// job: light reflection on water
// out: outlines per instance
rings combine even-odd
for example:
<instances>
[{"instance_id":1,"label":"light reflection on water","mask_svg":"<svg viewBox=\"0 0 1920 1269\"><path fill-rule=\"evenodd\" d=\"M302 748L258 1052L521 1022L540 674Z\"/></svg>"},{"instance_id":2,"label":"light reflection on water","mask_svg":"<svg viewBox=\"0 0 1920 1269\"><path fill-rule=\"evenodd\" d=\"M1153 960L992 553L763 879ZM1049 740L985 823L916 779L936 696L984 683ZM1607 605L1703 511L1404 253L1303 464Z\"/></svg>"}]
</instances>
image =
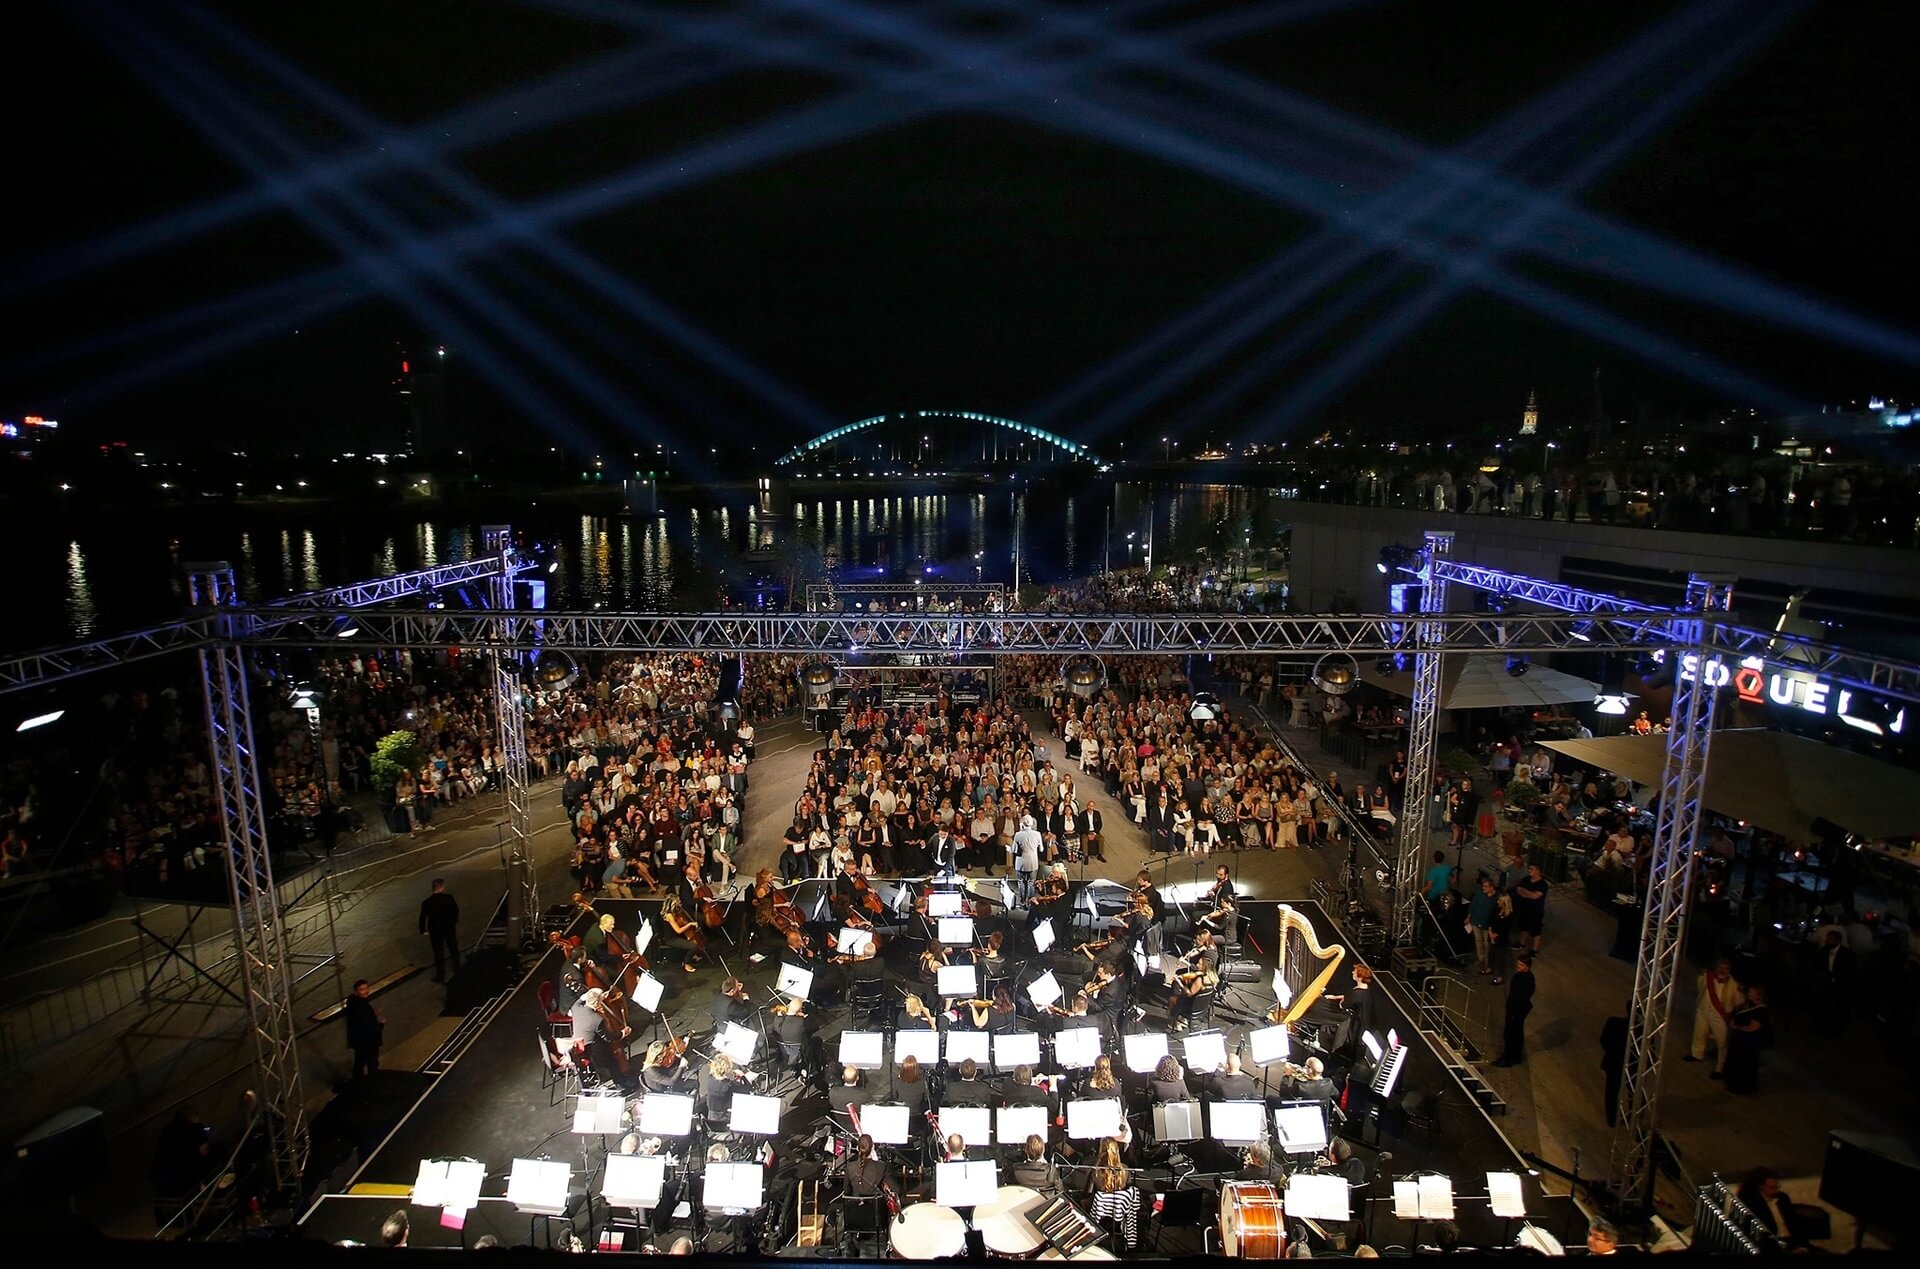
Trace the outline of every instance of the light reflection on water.
<instances>
[{"instance_id":1,"label":"light reflection on water","mask_svg":"<svg viewBox=\"0 0 1920 1269\"><path fill-rule=\"evenodd\" d=\"M1110 531L1114 564L1125 561L1129 530L1148 541L1149 500L1129 485L1116 494L1085 490L1065 496L1038 489L1027 499L1006 491L965 491L780 501L776 490L757 491L730 505L694 508L681 504L658 516L558 515L532 508L514 523L521 538L552 543L560 568L548 581L548 604L555 608L647 609L674 605L677 564L696 557L704 570L779 578L787 544L793 540L817 550L837 567L874 578L923 576L928 565L950 580L1010 580L1016 514L1020 522L1021 571L1028 581L1050 582L1102 564ZM151 533L131 537L107 527L78 528L72 541L28 549L29 588L62 601L36 607L16 627L16 646L24 649L151 624L177 615L184 597L179 581L183 560L230 560L243 597L260 600L469 558L480 539L479 522L441 518L405 520L319 514L305 521L233 513L226 518L158 522ZM1246 506L1246 490L1195 488L1152 500L1159 542L1166 543L1185 514L1208 520Z\"/></svg>"}]
</instances>

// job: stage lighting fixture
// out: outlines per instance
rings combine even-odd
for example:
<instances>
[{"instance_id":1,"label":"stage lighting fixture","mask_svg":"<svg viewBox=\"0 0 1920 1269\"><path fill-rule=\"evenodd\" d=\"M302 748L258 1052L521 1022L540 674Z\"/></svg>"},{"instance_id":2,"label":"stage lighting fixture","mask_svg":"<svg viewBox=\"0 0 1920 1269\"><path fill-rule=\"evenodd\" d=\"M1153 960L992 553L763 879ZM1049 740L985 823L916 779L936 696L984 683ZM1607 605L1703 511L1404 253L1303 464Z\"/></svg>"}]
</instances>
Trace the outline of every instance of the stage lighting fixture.
<instances>
[{"instance_id":1,"label":"stage lighting fixture","mask_svg":"<svg viewBox=\"0 0 1920 1269\"><path fill-rule=\"evenodd\" d=\"M1596 695L1593 702L1597 713L1603 715L1618 716L1627 714L1630 697L1624 690L1624 675L1621 661L1617 658L1610 656L1603 658Z\"/></svg>"},{"instance_id":2,"label":"stage lighting fixture","mask_svg":"<svg viewBox=\"0 0 1920 1269\"><path fill-rule=\"evenodd\" d=\"M1510 676L1517 677L1525 675L1529 668L1529 661L1527 657L1522 655L1509 655L1506 660L1506 671Z\"/></svg>"},{"instance_id":3,"label":"stage lighting fixture","mask_svg":"<svg viewBox=\"0 0 1920 1269\"><path fill-rule=\"evenodd\" d=\"M331 624L330 633L337 638L344 639L356 636L359 632L359 627L356 620L350 617L344 616L335 619Z\"/></svg>"},{"instance_id":4,"label":"stage lighting fixture","mask_svg":"<svg viewBox=\"0 0 1920 1269\"><path fill-rule=\"evenodd\" d=\"M1630 668L1635 675L1643 680L1649 679L1661 669L1660 662L1649 652L1644 652L1635 653Z\"/></svg>"},{"instance_id":5,"label":"stage lighting fixture","mask_svg":"<svg viewBox=\"0 0 1920 1269\"><path fill-rule=\"evenodd\" d=\"M1592 632L1594 623L1590 620L1574 622L1570 628L1570 635L1576 640L1582 642L1592 642Z\"/></svg>"},{"instance_id":6,"label":"stage lighting fixture","mask_svg":"<svg viewBox=\"0 0 1920 1269\"><path fill-rule=\"evenodd\" d=\"M1613 716L1625 716L1629 709L1629 697L1623 693L1601 693L1594 698L1594 706L1597 714Z\"/></svg>"},{"instance_id":7,"label":"stage lighting fixture","mask_svg":"<svg viewBox=\"0 0 1920 1269\"><path fill-rule=\"evenodd\" d=\"M311 683L302 683L291 689L289 701L292 709L301 710L318 709L325 693Z\"/></svg>"},{"instance_id":8,"label":"stage lighting fixture","mask_svg":"<svg viewBox=\"0 0 1920 1269\"><path fill-rule=\"evenodd\" d=\"M1061 677L1074 694L1084 697L1089 697L1096 693L1104 683L1106 678L1103 664L1098 657L1088 653L1077 653L1065 658L1061 668Z\"/></svg>"},{"instance_id":9,"label":"stage lighting fixture","mask_svg":"<svg viewBox=\"0 0 1920 1269\"><path fill-rule=\"evenodd\" d=\"M1187 715L1192 722L1204 722L1218 720L1224 711L1218 697L1210 692L1196 692Z\"/></svg>"},{"instance_id":10,"label":"stage lighting fixture","mask_svg":"<svg viewBox=\"0 0 1920 1269\"><path fill-rule=\"evenodd\" d=\"M1416 571L1421 554L1418 549L1395 543L1382 547L1376 567L1380 574L1390 576L1401 571Z\"/></svg>"},{"instance_id":11,"label":"stage lighting fixture","mask_svg":"<svg viewBox=\"0 0 1920 1269\"><path fill-rule=\"evenodd\" d=\"M836 667L830 662L823 659L817 659L804 664L799 671L799 678L802 685L809 693L816 695L824 694L830 691L837 677Z\"/></svg>"},{"instance_id":12,"label":"stage lighting fixture","mask_svg":"<svg viewBox=\"0 0 1920 1269\"><path fill-rule=\"evenodd\" d=\"M58 709L52 711L27 718L16 725L16 733L30 730L56 722L64 715L64 710Z\"/></svg>"},{"instance_id":13,"label":"stage lighting fixture","mask_svg":"<svg viewBox=\"0 0 1920 1269\"><path fill-rule=\"evenodd\" d=\"M1375 671L1382 675L1391 675L1399 671L1396 658L1392 656L1385 656L1377 660L1375 664Z\"/></svg>"},{"instance_id":14,"label":"stage lighting fixture","mask_svg":"<svg viewBox=\"0 0 1920 1269\"><path fill-rule=\"evenodd\" d=\"M1518 606L1520 601L1514 596L1496 594L1487 596L1484 601L1486 609L1489 613L1502 614L1514 611Z\"/></svg>"},{"instance_id":15,"label":"stage lighting fixture","mask_svg":"<svg viewBox=\"0 0 1920 1269\"><path fill-rule=\"evenodd\" d=\"M573 659L564 652L549 650L541 653L535 665L534 678L540 686L554 690L564 689L578 677L578 669Z\"/></svg>"},{"instance_id":16,"label":"stage lighting fixture","mask_svg":"<svg viewBox=\"0 0 1920 1269\"><path fill-rule=\"evenodd\" d=\"M1312 682L1328 695L1340 696L1349 692L1358 678L1358 665L1354 658L1345 652L1328 653L1316 663L1311 675Z\"/></svg>"}]
</instances>

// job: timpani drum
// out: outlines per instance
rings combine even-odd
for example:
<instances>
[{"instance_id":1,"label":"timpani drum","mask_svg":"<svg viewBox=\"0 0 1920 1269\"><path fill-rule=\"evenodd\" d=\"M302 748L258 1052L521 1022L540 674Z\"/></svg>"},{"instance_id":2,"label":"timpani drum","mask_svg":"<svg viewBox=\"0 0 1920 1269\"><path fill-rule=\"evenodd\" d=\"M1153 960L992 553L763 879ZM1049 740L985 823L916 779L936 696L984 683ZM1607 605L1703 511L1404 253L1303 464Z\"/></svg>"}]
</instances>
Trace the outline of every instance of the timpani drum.
<instances>
[{"instance_id":1,"label":"timpani drum","mask_svg":"<svg viewBox=\"0 0 1920 1269\"><path fill-rule=\"evenodd\" d=\"M1219 1198L1219 1226L1222 1250L1225 1255L1245 1259L1279 1259L1284 1253L1284 1211L1278 1190L1269 1182L1228 1182L1222 1185Z\"/></svg>"},{"instance_id":2,"label":"timpani drum","mask_svg":"<svg viewBox=\"0 0 1920 1269\"><path fill-rule=\"evenodd\" d=\"M893 1223L890 1233L890 1247L902 1259L915 1260L940 1259L959 1255L965 1249L966 1223L957 1211L934 1203L918 1203L906 1208Z\"/></svg>"},{"instance_id":3,"label":"timpani drum","mask_svg":"<svg viewBox=\"0 0 1920 1269\"><path fill-rule=\"evenodd\" d=\"M1041 1205L1044 1200L1038 1191L1025 1186L1001 1186L992 1202L981 1205L974 1210L973 1225L990 1255L1003 1258L1029 1259L1046 1245L1046 1239L1025 1214Z\"/></svg>"}]
</instances>

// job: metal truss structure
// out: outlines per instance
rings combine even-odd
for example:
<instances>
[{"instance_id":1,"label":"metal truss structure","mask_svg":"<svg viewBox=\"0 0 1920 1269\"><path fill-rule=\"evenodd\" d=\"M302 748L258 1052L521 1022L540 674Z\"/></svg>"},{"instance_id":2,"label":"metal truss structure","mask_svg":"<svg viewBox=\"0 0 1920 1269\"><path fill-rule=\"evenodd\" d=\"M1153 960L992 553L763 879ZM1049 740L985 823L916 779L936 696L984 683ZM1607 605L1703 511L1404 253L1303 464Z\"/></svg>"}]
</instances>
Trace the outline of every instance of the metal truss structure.
<instances>
[{"instance_id":1,"label":"metal truss structure","mask_svg":"<svg viewBox=\"0 0 1920 1269\"><path fill-rule=\"evenodd\" d=\"M519 638L519 619L508 615L502 641L491 646L489 657L496 705L496 723L507 816L507 938L509 947L518 948L537 938L541 913L536 873L532 860L529 812L530 800L526 738L526 699L520 677L520 659L509 646ZM510 530L505 526L486 526L482 529L484 549L496 565L489 578L494 611L510 615L514 608L514 569Z\"/></svg>"},{"instance_id":2,"label":"metal truss structure","mask_svg":"<svg viewBox=\"0 0 1920 1269\"><path fill-rule=\"evenodd\" d=\"M527 620L486 612L373 610L355 614L352 634L328 633L341 613L237 613L232 637L244 643L342 646L487 648L497 643L523 652L541 648L575 653L669 651L690 648L739 653L1104 654L1251 653L1309 657L1342 650L1358 655L1416 651L1416 632L1404 615L1064 614L1021 612L1003 614L609 613L545 613ZM1583 642L1573 633L1592 619L1565 614L1434 614L1418 624L1438 629L1428 647L1441 652L1649 649L1669 646L1671 609L1644 623L1607 623Z\"/></svg>"},{"instance_id":3,"label":"metal truss structure","mask_svg":"<svg viewBox=\"0 0 1920 1269\"><path fill-rule=\"evenodd\" d=\"M259 1085L257 1090L274 1182L282 1191L295 1186L305 1169L309 1146L297 1050L289 940L273 877L250 706L244 650L237 643L215 642L198 650L215 785L218 794L241 989L248 1015ZM190 602L217 611L235 602L232 568L215 564L188 572Z\"/></svg>"},{"instance_id":4,"label":"metal truss structure","mask_svg":"<svg viewBox=\"0 0 1920 1269\"><path fill-rule=\"evenodd\" d=\"M1444 658L1438 647L1446 641L1444 625L1433 618L1445 612L1447 584L1434 564L1450 554L1454 537L1451 532L1428 531L1425 536L1426 583L1421 592L1421 620L1416 624L1417 648L1415 654L1413 696L1408 717L1409 731L1401 818L1399 824L1389 927L1393 946L1411 946L1416 942L1422 869L1431 840L1427 797L1432 788Z\"/></svg>"},{"instance_id":5,"label":"metal truss structure","mask_svg":"<svg viewBox=\"0 0 1920 1269\"><path fill-rule=\"evenodd\" d=\"M1651 1203L1661 1063L1674 1005L1674 989L1682 966L1696 849L1702 816L1717 692L1702 675L1677 675L1661 785L1634 988L1629 1009L1629 1029L1613 1163L1620 1201L1633 1208ZM1688 585L1688 606L1692 614L1677 631L1687 637L1678 650L1703 656L1713 642L1711 630L1715 615L1727 611L1732 595L1731 580L1694 575Z\"/></svg>"},{"instance_id":6,"label":"metal truss structure","mask_svg":"<svg viewBox=\"0 0 1920 1269\"><path fill-rule=\"evenodd\" d=\"M497 583L511 566L503 555L488 548L482 554L467 561L378 578L334 588L306 592L272 601L265 606L273 608L359 608L413 597L440 589L484 581Z\"/></svg>"}]
</instances>

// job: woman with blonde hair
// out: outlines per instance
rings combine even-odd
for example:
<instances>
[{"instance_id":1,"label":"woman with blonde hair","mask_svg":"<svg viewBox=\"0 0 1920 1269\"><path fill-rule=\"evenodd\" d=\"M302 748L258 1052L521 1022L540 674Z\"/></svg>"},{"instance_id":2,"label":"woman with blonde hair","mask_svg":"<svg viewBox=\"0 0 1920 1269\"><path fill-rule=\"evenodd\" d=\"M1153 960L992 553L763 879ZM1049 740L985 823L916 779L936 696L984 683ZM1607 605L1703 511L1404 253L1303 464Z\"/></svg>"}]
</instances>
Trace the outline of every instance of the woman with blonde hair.
<instances>
[{"instance_id":1,"label":"woman with blonde hair","mask_svg":"<svg viewBox=\"0 0 1920 1269\"><path fill-rule=\"evenodd\" d=\"M1132 1251L1138 1240L1139 1193L1132 1184L1130 1171L1123 1162L1120 1142L1113 1137L1101 1141L1090 1175L1091 1204L1088 1213L1097 1224L1117 1231L1125 1248Z\"/></svg>"}]
</instances>

